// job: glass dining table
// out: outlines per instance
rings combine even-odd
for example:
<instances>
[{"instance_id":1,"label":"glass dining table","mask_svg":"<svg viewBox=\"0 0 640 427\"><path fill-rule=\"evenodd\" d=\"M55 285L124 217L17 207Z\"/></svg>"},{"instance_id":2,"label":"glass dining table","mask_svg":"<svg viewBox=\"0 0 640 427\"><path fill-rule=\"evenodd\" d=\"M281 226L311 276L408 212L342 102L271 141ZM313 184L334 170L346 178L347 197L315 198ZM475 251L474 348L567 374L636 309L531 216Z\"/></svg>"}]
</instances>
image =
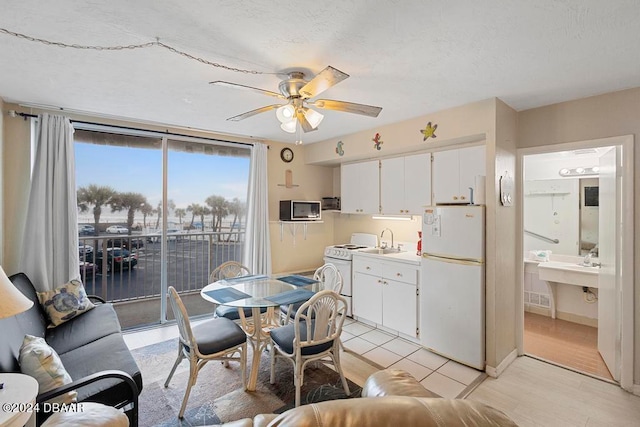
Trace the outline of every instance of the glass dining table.
<instances>
[{"instance_id":1,"label":"glass dining table","mask_svg":"<svg viewBox=\"0 0 640 427\"><path fill-rule=\"evenodd\" d=\"M270 329L281 326L279 306L292 304L308 300L316 292L320 290L321 283L313 279L297 275L276 276L260 275L249 275L220 280L205 286L201 291L202 298L212 303L237 308L240 316L241 325L247 336L253 351L252 365L247 386L247 391L255 391L257 384L257 379L262 352L267 348L270 342ZM252 316L247 318L244 313L244 308L251 308ZM254 321L259 318L259 322Z\"/></svg>"}]
</instances>

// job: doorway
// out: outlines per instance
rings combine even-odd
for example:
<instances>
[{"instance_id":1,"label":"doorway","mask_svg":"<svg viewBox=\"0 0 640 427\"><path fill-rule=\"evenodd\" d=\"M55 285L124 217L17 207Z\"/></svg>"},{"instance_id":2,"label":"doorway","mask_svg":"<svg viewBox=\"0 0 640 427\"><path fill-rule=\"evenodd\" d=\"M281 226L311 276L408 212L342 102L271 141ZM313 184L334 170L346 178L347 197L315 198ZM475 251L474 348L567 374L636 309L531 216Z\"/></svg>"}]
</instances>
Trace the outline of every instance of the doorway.
<instances>
[{"instance_id":1,"label":"doorway","mask_svg":"<svg viewBox=\"0 0 640 427\"><path fill-rule=\"evenodd\" d=\"M519 354L530 354L543 360L606 379L618 381L627 390L632 388L633 322L632 301L633 288L633 136L626 136L523 149L518 151L520 212L519 218L521 261L519 268L521 305L518 344Z\"/></svg>"}]
</instances>

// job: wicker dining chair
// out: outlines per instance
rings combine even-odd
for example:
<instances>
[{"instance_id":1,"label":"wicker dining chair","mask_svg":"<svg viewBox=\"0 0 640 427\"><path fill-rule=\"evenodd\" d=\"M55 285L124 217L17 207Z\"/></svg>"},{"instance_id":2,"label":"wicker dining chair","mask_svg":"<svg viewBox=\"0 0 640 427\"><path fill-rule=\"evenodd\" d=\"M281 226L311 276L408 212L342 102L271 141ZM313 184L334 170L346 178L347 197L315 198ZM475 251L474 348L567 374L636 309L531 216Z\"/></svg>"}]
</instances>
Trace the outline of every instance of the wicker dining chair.
<instances>
[{"instance_id":1,"label":"wicker dining chair","mask_svg":"<svg viewBox=\"0 0 640 427\"><path fill-rule=\"evenodd\" d=\"M241 370L243 388L246 388L246 366L247 348L246 333L234 322L225 318L216 318L208 320L192 328L189 319L186 309L179 295L171 285L168 289L170 296L169 300L179 329L178 356L164 384L165 389L167 387L178 366L184 358L188 359L190 364L190 370L188 383L178 417L182 419L184 414L191 389L196 382L198 374L207 362L214 360L225 362L232 361L239 361Z\"/></svg>"},{"instance_id":2,"label":"wicker dining chair","mask_svg":"<svg viewBox=\"0 0 640 427\"><path fill-rule=\"evenodd\" d=\"M209 283L211 283L219 280L242 276L251 274L249 268L236 261L228 261L221 264L216 268L212 271L209 277Z\"/></svg>"},{"instance_id":3,"label":"wicker dining chair","mask_svg":"<svg viewBox=\"0 0 640 427\"><path fill-rule=\"evenodd\" d=\"M315 361L332 364L340 375L345 393L350 394L349 387L340 364L339 340L346 314L347 300L332 290L324 290L315 294L311 299L304 303L296 313L294 322L278 328L271 330L270 335L272 343L270 380L271 384L275 384L275 371L276 357L285 358L294 364L295 407L300 405L300 391L304 378L304 369L309 362Z\"/></svg>"},{"instance_id":4,"label":"wicker dining chair","mask_svg":"<svg viewBox=\"0 0 640 427\"><path fill-rule=\"evenodd\" d=\"M212 271L209 277L209 284L220 280L244 276L252 274L249 268L236 261L227 261L220 265ZM215 311L215 317L222 317L236 322L240 322L240 316L237 308L228 306L218 306ZM252 317L252 308L243 308L245 318Z\"/></svg>"},{"instance_id":5,"label":"wicker dining chair","mask_svg":"<svg viewBox=\"0 0 640 427\"><path fill-rule=\"evenodd\" d=\"M327 263L317 269L314 273L313 279L319 281L321 284L320 290L332 290L339 294L342 292L343 284L343 279L341 274L335 265L330 263ZM304 302L280 306L280 320L282 324L291 323L293 320L297 311Z\"/></svg>"}]
</instances>

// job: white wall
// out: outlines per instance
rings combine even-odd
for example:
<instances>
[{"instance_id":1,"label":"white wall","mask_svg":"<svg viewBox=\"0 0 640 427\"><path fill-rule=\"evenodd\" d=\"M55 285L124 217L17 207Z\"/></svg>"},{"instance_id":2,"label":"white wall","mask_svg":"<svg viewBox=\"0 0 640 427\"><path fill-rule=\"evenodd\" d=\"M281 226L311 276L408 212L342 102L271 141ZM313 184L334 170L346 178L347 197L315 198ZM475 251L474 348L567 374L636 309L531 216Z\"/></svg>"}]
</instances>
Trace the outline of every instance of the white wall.
<instances>
[{"instance_id":1,"label":"white wall","mask_svg":"<svg viewBox=\"0 0 640 427\"><path fill-rule=\"evenodd\" d=\"M558 179L552 180L524 181L524 229L560 241L556 244L549 242L525 233L524 238L524 248L525 254L532 250L551 250L554 254L579 255L579 223L580 219L579 200L579 184L577 179ZM528 179L528 169L526 175Z\"/></svg>"}]
</instances>

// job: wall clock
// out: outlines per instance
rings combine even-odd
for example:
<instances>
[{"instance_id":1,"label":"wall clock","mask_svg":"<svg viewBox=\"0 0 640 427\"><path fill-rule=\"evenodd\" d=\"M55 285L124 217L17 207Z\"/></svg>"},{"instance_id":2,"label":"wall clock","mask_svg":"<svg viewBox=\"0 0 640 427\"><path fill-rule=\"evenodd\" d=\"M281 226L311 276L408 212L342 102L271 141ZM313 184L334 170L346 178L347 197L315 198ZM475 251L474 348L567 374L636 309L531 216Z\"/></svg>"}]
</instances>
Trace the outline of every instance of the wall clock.
<instances>
[{"instance_id":1,"label":"wall clock","mask_svg":"<svg viewBox=\"0 0 640 427\"><path fill-rule=\"evenodd\" d=\"M283 148L280 153L281 158L284 162L288 163L292 161L294 157L294 155L293 151L289 148Z\"/></svg>"}]
</instances>

